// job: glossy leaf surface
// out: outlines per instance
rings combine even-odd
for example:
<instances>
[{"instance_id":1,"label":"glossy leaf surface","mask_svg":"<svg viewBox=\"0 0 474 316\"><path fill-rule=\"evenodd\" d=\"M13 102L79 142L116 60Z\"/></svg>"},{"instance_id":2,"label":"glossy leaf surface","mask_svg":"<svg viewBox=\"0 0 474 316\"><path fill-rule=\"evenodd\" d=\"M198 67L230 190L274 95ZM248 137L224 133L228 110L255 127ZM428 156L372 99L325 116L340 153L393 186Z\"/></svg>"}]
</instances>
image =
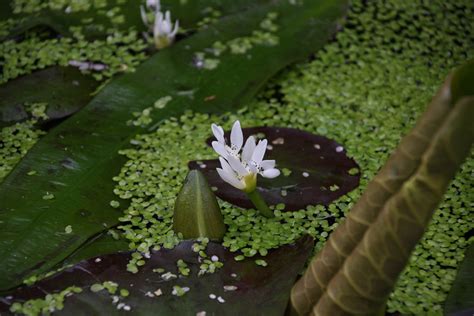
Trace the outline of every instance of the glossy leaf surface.
<instances>
[{"instance_id":1,"label":"glossy leaf surface","mask_svg":"<svg viewBox=\"0 0 474 316\"><path fill-rule=\"evenodd\" d=\"M234 253L230 253L217 243L209 243L206 252L209 256L217 256L224 266L212 274L198 275L200 263L198 254L192 251L193 241L185 241L172 250L162 250L153 253L136 275L126 271L126 266L130 258L130 253L119 253L102 256L81 262L75 266L39 282L34 286L20 288L15 292L0 298L0 311L3 315L14 301L19 302L29 299L44 297L46 293L54 293L72 285L83 288L83 292L66 298L64 309L58 312L59 315L84 315L88 314L115 315L124 313L123 309L118 311L118 304L123 303L130 307L134 315L195 315L199 312L206 311L207 315L222 315L231 313L237 315L282 315L285 310L291 286L307 259L314 243L310 237L304 237L295 244L284 246L269 253L264 259L268 263L267 267L256 266L254 260L234 261ZM119 302L113 303L113 295L104 290L93 293L90 286L110 280L118 284L118 289L128 289L129 296L120 298ZM191 270L189 276L181 276L167 280L161 275L170 272L178 276L177 263L179 259L183 260ZM189 292L180 297L171 294L174 286L189 287ZM158 289L163 293L158 296L154 295ZM152 270L159 268L164 269L161 273ZM211 293L215 295L215 299L210 298ZM224 302L216 300L220 296Z\"/></svg>"},{"instance_id":2,"label":"glossy leaf surface","mask_svg":"<svg viewBox=\"0 0 474 316\"><path fill-rule=\"evenodd\" d=\"M51 67L18 78L0 86L0 127L13 124L13 123L27 119L29 116L26 105L33 103L47 103L46 115L52 120L66 117L74 113L82 107L89 103L92 98L92 94L100 83L90 76L82 74L78 69L67 67Z\"/></svg>"},{"instance_id":3,"label":"glossy leaf surface","mask_svg":"<svg viewBox=\"0 0 474 316\"><path fill-rule=\"evenodd\" d=\"M336 31L340 19L345 13L347 1L332 1L326 0L306 2L302 5L292 5L282 0L258 6L252 10L227 17L205 31L196 34L156 54L140 66L135 73L124 75L112 81L81 111L48 133L15 168L0 187L0 291L16 286L29 275L47 271L67 257L79 247L104 229L116 224L121 213L110 206L109 202L114 199L112 178L118 173L125 159L117 154L118 149L125 148L136 133L144 133L157 127L160 121L188 110L203 112L221 112L233 110L249 101L266 80L288 64L304 57L321 47ZM239 37L251 35L270 12L276 12L279 16L277 20L279 44L274 46L256 45L245 54L222 54L218 68L208 70L199 68L194 65L195 53L204 51L217 41L226 42ZM134 118L133 114L153 106L156 100L169 95L173 99L162 109L155 109L149 114L154 124L142 126L126 123ZM65 233L65 227L72 225L72 233ZM33 178L26 174L32 170L37 172Z\"/></svg>"}]
</instances>

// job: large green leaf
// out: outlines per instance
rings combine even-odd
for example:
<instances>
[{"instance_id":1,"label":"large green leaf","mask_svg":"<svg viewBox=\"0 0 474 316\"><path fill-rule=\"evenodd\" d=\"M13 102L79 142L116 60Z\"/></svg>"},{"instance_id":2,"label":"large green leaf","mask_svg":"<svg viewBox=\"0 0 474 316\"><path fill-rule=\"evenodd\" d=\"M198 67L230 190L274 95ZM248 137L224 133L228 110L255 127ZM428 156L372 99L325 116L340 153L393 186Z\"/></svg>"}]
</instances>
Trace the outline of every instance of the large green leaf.
<instances>
[{"instance_id":1,"label":"large green leaf","mask_svg":"<svg viewBox=\"0 0 474 316\"><path fill-rule=\"evenodd\" d=\"M4 297L0 297L0 313L8 312L13 302L21 303L30 299L44 298L45 294L56 293L70 286L82 287L82 292L66 298L64 308L54 314L67 315L122 315L121 305L126 304L134 315L195 315L203 310L209 315L284 315L291 286L307 260L313 245L311 237L303 237L294 244L284 246L269 253L264 259L268 266L264 267L257 266L253 260L234 261L234 255L219 244L211 242L207 246L206 252L207 256L224 264L222 268L211 274L199 275L202 257L192 250L193 241L184 241L171 250L164 249L153 253L136 274L129 273L126 268L131 256L128 252L100 256L80 263L66 270L39 282L33 286L20 288ZM119 289L126 289L130 294L126 297L120 297L117 289L116 298L105 290L92 291L97 285L107 281L116 283ZM179 297L172 294L175 285L190 289L184 296ZM183 260L190 275L180 275L177 266L177 260ZM177 278L166 279L167 273L173 273ZM160 274L156 269L163 269ZM163 294L157 296L158 290Z\"/></svg>"},{"instance_id":2,"label":"large green leaf","mask_svg":"<svg viewBox=\"0 0 474 316\"><path fill-rule=\"evenodd\" d=\"M471 121L474 116L474 97L471 89L459 89L456 94L452 93L461 75L464 80L474 81L474 62L463 66L448 78L412 132L406 136L390 159L368 187L360 200L349 213L347 219L331 236L323 249L312 262L309 269L293 288L291 299L294 314L303 315L310 313L317 315L344 315L349 314L374 315L384 308L384 304L397 279L407 262L413 249L423 234L450 181L469 152L474 141L474 126Z\"/></svg>"},{"instance_id":3,"label":"large green leaf","mask_svg":"<svg viewBox=\"0 0 474 316\"><path fill-rule=\"evenodd\" d=\"M201 112L221 112L236 109L239 105L249 101L266 80L288 64L304 57L321 47L335 32L346 8L346 1L320 0L297 5L281 0L256 7L251 11L237 14L224 18L216 25L194 35L155 55L139 67L135 73L125 75L114 80L89 104L74 116L55 128L35 146L3 182L0 190L0 291L16 286L28 275L47 270L62 260L93 236L105 228L116 224L119 213L108 204L114 198L112 177L118 173L125 160L116 154L119 149L126 147L132 135L156 128L160 121L189 109ZM217 41L226 42L237 37L248 36L257 29L270 11L280 14L277 19L279 44L274 46L256 45L244 54L225 53L219 57L220 63L216 69L208 70L196 67L193 62L197 52L203 52ZM153 106L156 100L166 96L174 98L165 108L152 110L150 116L156 124L142 127L126 123L133 118L132 114ZM72 233L65 233L65 227L72 225ZM31 169L37 172L35 176L26 175Z\"/></svg>"}]
</instances>

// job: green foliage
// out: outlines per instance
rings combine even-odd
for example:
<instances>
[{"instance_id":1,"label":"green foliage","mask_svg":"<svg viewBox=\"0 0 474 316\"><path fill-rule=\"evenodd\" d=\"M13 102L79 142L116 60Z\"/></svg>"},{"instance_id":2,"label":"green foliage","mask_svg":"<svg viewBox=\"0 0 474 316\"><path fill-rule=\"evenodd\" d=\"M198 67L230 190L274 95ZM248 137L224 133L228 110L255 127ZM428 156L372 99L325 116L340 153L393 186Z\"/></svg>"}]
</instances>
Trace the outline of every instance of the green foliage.
<instances>
[{"instance_id":1,"label":"green foliage","mask_svg":"<svg viewBox=\"0 0 474 316\"><path fill-rule=\"evenodd\" d=\"M47 294L44 298L40 298L27 301L23 303L14 303L11 307L10 312L17 314L21 314L31 316L40 315L48 315L56 311L59 311L63 309L66 298L72 295L77 294L82 292L81 287L71 286L57 293L53 294Z\"/></svg>"},{"instance_id":2,"label":"green foliage","mask_svg":"<svg viewBox=\"0 0 474 316\"><path fill-rule=\"evenodd\" d=\"M130 205L120 218L121 224L118 228L123 231L123 235L129 242L130 249L146 253L153 249L172 248L180 238L171 231L174 202L188 171L187 162L193 159L204 160L216 157L216 153L204 142L211 134L211 123L222 123L227 130L235 120L240 119L244 126L255 126L262 120L280 126L287 124L290 117L271 119L279 109L277 105L267 106L262 104L252 110L245 108L236 113L226 113L221 116L195 113L188 111L177 119L173 118L162 122L154 133L139 135L131 141L132 148L120 151L128 158L119 175L114 178L117 184L114 191L120 198L130 201ZM232 252L236 252L236 258L254 257L260 255L265 256L270 250L295 241L304 234L308 233L319 241L324 241L333 227L334 219L343 215L333 205L327 208L320 206L313 206L294 212L283 212L284 204L274 206L275 218L267 218L261 215L255 209L245 210L238 208L227 202L220 202L224 218L224 222L228 227L222 243ZM201 170L207 168L206 163L201 163Z\"/></svg>"},{"instance_id":3,"label":"green foliage","mask_svg":"<svg viewBox=\"0 0 474 316\"><path fill-rule=\"evenodd\" d=\"M3 179L37 141L41 136L45 134L44 132L36 128L36 124L40 119L44 119L45 115L45 104L30 104L28 111L31 113L31 119L0 129L0 184ZM29 170L27 174L30 176L34 176L36 172L35 170Z\"/></svg>"},{"instance_id":4,"label":"green foliage","mask_svg":"<svg viewBox=\"0 0 474 316\"><path fill-rule=\"evenodd\" d=\"M401 136L407 132L450 70L468 58L474 57L474 37L471 19L474 13L473 1L462 0L455 3L437 0L432 2L398 0L382 1L367 1L355 0L343 31L311 61L297 65L272 82L260 96L262 102L256 103L236 115L226 115L209 119L189 115L187 130L194 132L193 124L204 124L195 137L205 137L206 124L219 121L227 122L226 129L238 117L248 126L261 124L299 128L337 140L360 165L362 177L360 187L327 207L312 208L306 213L301 211L283 220L283 228L279 230L250 211L246 212L224 205L222 209L231 214L227 221L238 222L233 232L228 231L226 239L229 246L235 239L236 249L268 249L286 243L286 239L294 239L300 232L290 228L304 226L300 231L308 231L317 238L316 251L321 248L328 235L335 227L333 221L342 218L396 146ZM468 242L465 237L471 226L473 195L469 193L474 167L474 156L472 154L450 186L420 244L416 247L406 268L388 302L388 311L419 315L441 315L442 305L454 279ZM183 151L184 160L205 159L213 154L202 144L190 138L183 141L182 134L176 133L180 120L163 123L170 134L155 134L161 137L162 144L145 136L137 137L150 155L155 147L164 160L163 168L168 168L165 174L151 176L149 184L167 183L157 190L150 192L163 194L148 201L170 209L174 195L164 193L167 185L176 194L180 184L175 178L183 179L187 171L172 160ZM137 241L150 239L150 245L155 244L147 227L138 225L144 217L150 224L162 223L151 219L161 213L147 210L145 202L147 189L141 189L138 183L126 182L127 191L135 192L129 209L122 200L120 208L137 216L133 223L129 220L124 221L124 230ZM131 151L130 158L136 162L149 160L145 157ZM255 236L272 242L263 245ZM132 250L140 245L129 240ZM140 232L147 234L143 239L137 237ZM187 94L194 96L194 90L188 89ZM191 6L198 2L187 1ZM133 173L135 169L131 166L128 170Z\"/></svg>"},{"instance_id":5,"label":"green foliage","mask_svg":"<svg viewBox=\"0 0 474 316\"><path fill-rule=\"evenodd\" d=\"M164 119L178 115L191 108L204 112L221 112L238 108L241 102L249 101L268 78L290 63L303 58L323 45L337 29L337 22L345 12L346 1L321 0L296 6L282 0L256 6L251 10L237 13L221 20L210 28L195 34L156 54L139 67L135 73L124 75L110 82L82 111L50 131L9 175L0 186L0 259L0 288L5 289L16 285L31 274L44 272L63 260L90 238L111 226L118 224L117 209L111 206L113 184L112 177L117 174L124 161L117 153L136 133L156 129ZM265 18L268 12L277 12L279 45L269 47L256 44L247 55L222 54L220 66L210 72L199 68L192 62L195 52L201 51L218 41L226 42L231 39L251 34ZM150 114L154 123L146 128L126 124L134 112L140 112L153 105L160 98L169 95L174 98L164 108L155 110ZM132 272L145 261L136 257L130 266ZM171 234L167 238L165 244L171 248L176 242L176 237ZM64 234L64 228L74 223L74 231L70 234ZM38 171L35 178L26 176L30 169ZM44 194L52 194L54 199L42 200ZM131 191L121 194L125 198L133 196ZM321 26L317 29L312 27L315 20ZM140 175L133 171L131 175L138 179ZM84 135L90 135L87 142L83 142ZM302 41L293 41L297 34ZM27 190L29 198L23 198ZM146 243L139 248L148 248ZM20 253L28 255L26 260Z\"/></svg>"},{"instance_id":6,"label":"green foliage","mask_svg":"<svg viewBox=\"0 0 474 316\"><path fill-rule=\"evenodd\" d=\"M220 208L216 198L205 178L201 172L197 170L191 170L188 174L181 189L176 198L173 214L173 228L176 233L182 235L184 239L203 238L205 237L210 239L221 240L226 230Z\"/></svg>"},{"instance_id":7,"label":"green foliage","mask_svg":"<svg viewBox=\"0 0 474 316\"><path fill-rule=\"evenodd\" d=\"M67 37L44 39L34 33L27 37L22 41L18 43L12 40L7 40L0 43L0 54L4 59L2 70L0 77L0 83L6 82L21 75L27 74L37 69L42 69L46 67L55 65L68 66L70 61L74 60L79 61L104 64L107 67L102 71L85 70L86 73L91 72L94 77L98 80L109 78L118 73L127 72L133 72L140 62L145 59L144 49L145 45L135 30L127 33L118 33L111 35L106 39L89 42L82 37L80 33L71 38Z\"/></svg>"}]
</instances>

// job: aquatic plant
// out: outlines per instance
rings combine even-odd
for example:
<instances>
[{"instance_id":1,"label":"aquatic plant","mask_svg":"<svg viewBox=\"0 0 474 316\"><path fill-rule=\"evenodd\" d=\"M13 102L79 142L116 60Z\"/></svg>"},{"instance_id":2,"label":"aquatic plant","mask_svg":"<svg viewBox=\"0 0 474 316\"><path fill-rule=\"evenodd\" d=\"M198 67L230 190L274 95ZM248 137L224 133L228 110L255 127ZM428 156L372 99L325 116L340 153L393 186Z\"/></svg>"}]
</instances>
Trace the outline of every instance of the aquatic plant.
<instances>
[{"instance_id":1,"label":"aquatic plant","mask_svg":"<svg viewBox=\"0 0 474 316\"><path fill-rule=\"evenodd\" d=\"M212 146L216 152L220 155L219 160L222 167L216 169L220 177L226 182L238 189L244 191L259 211L266 217L272 217L274 216L268 206L257 191L257 173L266 178L274 178L280 175L280 171L275 168L275 160L263 160L267 146L268 141L266 139L260 140L257 145L255 139L252 135L247 139L243 148L243 135L239 120L233 124L231 135L231 146L226 145L223 128L212 123L212 131L217 140L212 142Z\"/></svg>"}]
</instances>

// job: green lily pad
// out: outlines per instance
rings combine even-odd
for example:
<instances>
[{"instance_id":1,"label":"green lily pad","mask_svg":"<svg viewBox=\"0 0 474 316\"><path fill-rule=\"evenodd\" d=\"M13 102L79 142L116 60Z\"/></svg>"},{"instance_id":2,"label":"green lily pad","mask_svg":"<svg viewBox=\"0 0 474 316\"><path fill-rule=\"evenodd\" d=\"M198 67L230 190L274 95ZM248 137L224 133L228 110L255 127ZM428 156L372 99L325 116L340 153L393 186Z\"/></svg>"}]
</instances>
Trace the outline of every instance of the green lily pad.
<instances>
[{"instance_id":1,"label":"green lily pad","mask_svg":"<svg viewBox=\"0 0 474 316\"><path fill-rule=\"evenodd\" d=\"M290 211L303 209L308 205L322 204L327 205L332 201L356 188L359 184L360 174L359 167L353 159L347 156L343 146L326 137L291 128L267 127L243 128L244 139L252 135L269 140L265 159L275 159L278 167L282 172L279 177L272 179L267 179L259 176L257 184L260 192L267 203L274 205L281 203L285 204L285 210ZM198 169L202 171L211 185L217 188L215 194L222 199L244 208L253 208L252 204L245 194L222 180L215 170L221 165L217 159L203 161L199 163L195 161L189 163L189 169ZM210 144L215 138L209 138L206 143ZM229 140L229 132L224 135Z\"/></svg>"},{"instance_id":2,"label":"green lily pad","mask_svg":"<svg viewBox=\"0 0 474 316\"><path fill-rule=\"evenodd\" d=\"M30 114L26 108L28 104L37 103L47 103L46 115L52 120L64 118L74 113L87 104L92 98L91 94L93 93L100 83L90 76L82 74L78 69L58 66L49 68L32 73L32 74L20 77L0 86L0 94L2 97L0 100L0 127L9 125L29 118Z\"/></svg>"},{"instance_id":3,"label":"green lily pad","mask_svg":"<svg viewBox=\"0 0 474 316\"><path fill-rule=\"evenodd\" d=\"M0 298L0 313L8 312L14 302L21 303L27 300L43 298L48 294L55 293L72 286L82 288L81 292L65 298L63 309L55 312L60 315L83 315L88 314L115 315L120 314L129 309L135 315L195 315L199 312L205 311L207 315L283 315L288 303L290 290L297 276L301 271L312 249L313 241L310 237L303 237L294 244L285 246L271 252L265 257L266 267L259 266L252 260L234 261L235 254L228 251L218 243L209 242L206 252L209 257L217 256L218 261L224 263L223 267L212 274L198 276L200 256L192 250L193 241L184 241L172 250L161 250L153 253L135 275L127 271L126 266L131 256L129 252L106 255L83 261L71 268L45 279L30 287L23 287ZM189 276L180 275L177 268L177 262L181 258L190 270ZM189 289L183 296L172 295L174 286L178 286L185 291ZM112 293L103 288L103 282L114 282L109 289L113 292L116 284L116 292Z\"/></svg>"}]
</instances>

